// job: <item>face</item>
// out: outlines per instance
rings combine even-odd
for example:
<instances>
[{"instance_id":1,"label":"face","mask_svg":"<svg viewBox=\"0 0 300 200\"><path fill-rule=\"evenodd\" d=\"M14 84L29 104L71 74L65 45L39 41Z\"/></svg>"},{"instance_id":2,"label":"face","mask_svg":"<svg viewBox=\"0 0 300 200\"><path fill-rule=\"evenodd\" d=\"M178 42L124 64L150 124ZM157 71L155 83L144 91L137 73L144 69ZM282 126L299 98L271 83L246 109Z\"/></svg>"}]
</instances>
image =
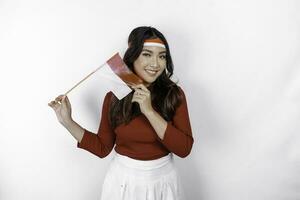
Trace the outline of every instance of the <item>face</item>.
<instances>
[{"instance_id":1,"label":"face","mask_svg":"<svg viewBox=\"0 0 300 200\"><path fill-rule=\"evenodd\" d=\"M166 67L166 49L162 47L152 46L145 46L142 51L138 58L135 60L133 64L135 73L145 82L146 86L148 86L158 78L164 71Z\"/></svg>"}]
</instances>

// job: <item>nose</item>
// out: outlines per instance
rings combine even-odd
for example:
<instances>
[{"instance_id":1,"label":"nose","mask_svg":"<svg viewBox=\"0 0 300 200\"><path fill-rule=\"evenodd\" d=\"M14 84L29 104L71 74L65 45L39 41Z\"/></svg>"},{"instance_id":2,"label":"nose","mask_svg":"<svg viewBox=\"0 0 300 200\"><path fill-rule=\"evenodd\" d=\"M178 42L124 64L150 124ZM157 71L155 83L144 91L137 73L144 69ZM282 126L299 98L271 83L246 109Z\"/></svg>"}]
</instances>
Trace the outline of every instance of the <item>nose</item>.
<instances>
[{"instance_id":1,"label":"nose","mask_svg":"<svg viewBox=\"0 0 300 200\"><path fill-rule=\"evenodd\" d=\"M158 62L156 57L153 57L152 61L151 62L151 67L157 67L158 66Z\"/></svg>"}]
</instances>

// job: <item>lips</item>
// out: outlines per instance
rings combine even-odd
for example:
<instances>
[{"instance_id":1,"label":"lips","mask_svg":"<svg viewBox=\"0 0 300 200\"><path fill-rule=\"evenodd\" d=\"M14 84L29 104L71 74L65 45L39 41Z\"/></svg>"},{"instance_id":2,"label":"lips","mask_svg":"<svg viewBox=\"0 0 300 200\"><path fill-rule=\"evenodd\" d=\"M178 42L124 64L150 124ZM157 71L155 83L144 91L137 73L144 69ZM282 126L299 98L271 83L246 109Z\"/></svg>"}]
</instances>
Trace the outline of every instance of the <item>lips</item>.
<instances>
[{"instance_id":1,"label":"lips","mask_svg":"<svg viewBox=\"0 0 300 200\"><path fill-rule=\"evenodd\" d=\"M156 73L159 71L157 70L146 69L145 70L147 73L148 74L152 76L157 74Z\"/></svg>"}]
</instances>

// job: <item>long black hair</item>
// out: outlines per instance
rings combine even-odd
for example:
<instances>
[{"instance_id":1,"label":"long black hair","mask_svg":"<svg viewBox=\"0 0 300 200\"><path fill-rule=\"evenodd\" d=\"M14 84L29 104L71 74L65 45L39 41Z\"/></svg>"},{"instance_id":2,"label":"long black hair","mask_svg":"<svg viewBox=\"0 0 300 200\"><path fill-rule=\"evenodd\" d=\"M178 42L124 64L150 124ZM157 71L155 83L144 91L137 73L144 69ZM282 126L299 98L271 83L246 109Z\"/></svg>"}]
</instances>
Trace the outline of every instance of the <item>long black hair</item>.
<instances>
[{"instance_id":1,"label":"long black hair","mask_svg":"<svg viewBox=\"0 0 300 200\"><path fill-rule=\"evenodd\" d=\"M142 51L144 42L147 39L153 39L158 38L163 41L166 48L166 68L164 72L152 83L148 87L151 93L151 99L152 105L155 110L160 113L163 118L167 121L171 121L175 113L177 107L180 103L181 99L181 95L180 90L176 83L171 80L170 78L173 74L174 67L170 53L168 43L163 34L156 29L150 26L142 26L136 28L132 30L128 38L128 47L124 55L123 59L127 66L134 72L133 62L138 58ZM133 96L133 92L132 92L121 100L119 100L112 94L111 104L110 102L109 120L112 127L115 128L119 125L123 123L127 124L135 117L141 114L138 103L134 102L131 102Z\"/></svg>"}]
</instances>

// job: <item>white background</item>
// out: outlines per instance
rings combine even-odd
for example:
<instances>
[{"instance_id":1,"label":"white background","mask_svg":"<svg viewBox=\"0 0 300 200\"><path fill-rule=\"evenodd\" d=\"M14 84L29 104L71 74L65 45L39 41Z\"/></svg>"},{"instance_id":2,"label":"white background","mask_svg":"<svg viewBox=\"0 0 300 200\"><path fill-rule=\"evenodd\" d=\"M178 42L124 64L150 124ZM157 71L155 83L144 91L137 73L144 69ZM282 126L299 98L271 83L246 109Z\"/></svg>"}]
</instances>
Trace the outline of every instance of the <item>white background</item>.
<instances>
[{"instance_id":1,"label":"white background","mask_svg":"<svg viewBox=\"0 0 300 200\"><path fill-rule=\"evenodd\" d=\"M59 124L53 110L46 104L54 98L65 92L86 75L118 51L123 55L127 47L127 37L132 29L141 25L151 25L161 31L168 40L175 66L175 74L186 93L195 142L191 154L185 159L175 156L175 161L183 180L183 184L189 200L300 200L300 20L300 2L295 0L251 0L222 0L182 1L176 0L89 1L69 0L33 1L0 0L0 89L1 93L0 132L0 200L57 200L70 199L74 200L99 199L103 178L112 155L102 159L76 147L77 142L65 128ZM88 81L70 93L73 117L80 125L96 133L99 124L102 101L107 87L103 81L98 84Z\"/></svg>"}]
</instances>

